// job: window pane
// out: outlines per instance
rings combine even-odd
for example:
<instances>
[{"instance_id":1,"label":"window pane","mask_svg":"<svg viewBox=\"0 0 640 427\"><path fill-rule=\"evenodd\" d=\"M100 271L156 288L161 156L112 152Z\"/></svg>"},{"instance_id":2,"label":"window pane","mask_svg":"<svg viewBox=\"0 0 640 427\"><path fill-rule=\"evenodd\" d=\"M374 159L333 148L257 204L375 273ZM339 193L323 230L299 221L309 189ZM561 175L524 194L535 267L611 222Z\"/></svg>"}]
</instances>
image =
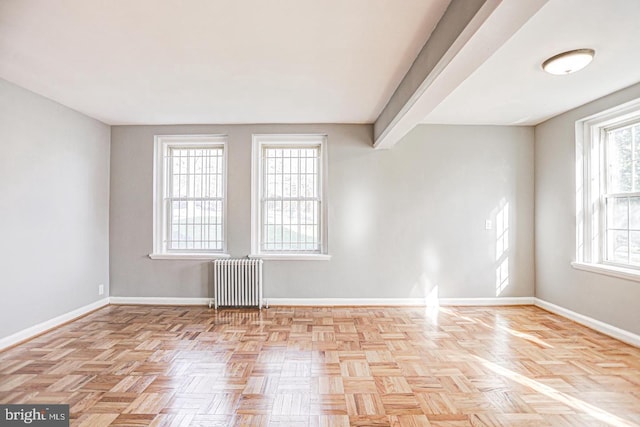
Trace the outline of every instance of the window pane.
<instances>
[{"instance_id":1,"label":"window pane","mask_svg":"<svg viewBox=\"0 0 640 427\"><path fill-rule=\"evenodd\" d=\"M633 230L640 231L640 197L629 197L630 206L629 211L630 215L629 228Z\"/></svg>"},{"instance_id":2,"label":"window pane","mask_svg":"<svg viewBox=\"0 0 640 427\"><path fill-rule=\"evenodd\" d=\"M178 192L173 194L174 197L187 197L188 177L189 176L185 173L186 174L180 174L178 175L179 185L179 190Z\"/></svg>"},{"instance_id":3,"label":"window pane","mask_svg":"<svg viewBox=\"0 0 640 427\"><path fill-rule=\"evenodd\" d=\"M607 259L612 262L621 263L628 263L629 258L628 255L629 248L628 231L620 231L614 230L607 232Z\"/></svg>"},{"instance_id":4,"label":"window pane","mask_svg":"<svg viewBox=\"0 0 640 427\"><path fill-rule=\"evenodd\" d=\"M608 193L614 193L627 192L632 191L632 129L629 127L608 132L608 144L607 148L608 170Z\"/></svg>"},{"instance_id":5,"label":"window pane","mask_svg":"<svg viewBox=\"0 0 640 427\"><path fill-rule=\"evenodd\" d=\"M283 197L287 198L291 197L291 175L289 174L284 174L282 178L283 184L282 198Z\"/></svg>"},{"instance_id":6,"label":"window pane","mask_svg":"<svg viewBox=\"0 0 640 427\"><path fill-rule=\"evenodd\" d=\"M218 177L215 175L210 175L206 181L205 182L205 188L203 192L203 197L206 197L213 198L218 196Z\"/></svg>"},{"instance_id":7,"label":"window pane","mask_svg":"<svg viewBox=\"0 0 640 427\"><path fill-rule=\"evenodd\" d=\"M633 173L634 177L633 180L634 186L633 191L640 192L640 124L633 126L632 130L633 134Z\"/></svg>"},{"instance_id":8,"label":"window pane","mask_svg":"<svg viewBox=\"0 0 640 427\"><path fill-rule=\"evenodd\" d=\"M630 231L630 264L640 266L640 231Z\"/></svg>"},{"instance_id":9,"label":"window pane","mask_svg":"<svg viewBox=\"0 0 640 427\"><path fill-rule=\"evenodd\" d=\"M628 197L621 197L619 198L609 198L607 201L607 229L627 229L629 225L628 206Z\"/></svg>"}]
</instances>

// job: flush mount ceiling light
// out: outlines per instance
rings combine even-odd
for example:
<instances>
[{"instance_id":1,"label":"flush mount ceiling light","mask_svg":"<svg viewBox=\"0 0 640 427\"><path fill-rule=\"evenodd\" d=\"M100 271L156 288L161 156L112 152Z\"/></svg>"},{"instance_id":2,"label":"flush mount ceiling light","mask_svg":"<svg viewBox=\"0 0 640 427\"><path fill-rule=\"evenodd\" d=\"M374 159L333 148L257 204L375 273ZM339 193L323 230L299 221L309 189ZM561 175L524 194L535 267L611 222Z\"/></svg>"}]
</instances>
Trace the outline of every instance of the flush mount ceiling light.
<instances>
[{"instance_id":1,"label":"flush mount ceiling light","mask_svg":"<svg viewBox=\"0 0 640 427\"><path fill-rule=\"evenodd\" d=\"M587 66L592 60L595 54L594 49L578 49L561 53L550 58L543 62L542 67L548 73L556 75L563 75L572 73L580 70Z\"/></svg>"}]
</instances>

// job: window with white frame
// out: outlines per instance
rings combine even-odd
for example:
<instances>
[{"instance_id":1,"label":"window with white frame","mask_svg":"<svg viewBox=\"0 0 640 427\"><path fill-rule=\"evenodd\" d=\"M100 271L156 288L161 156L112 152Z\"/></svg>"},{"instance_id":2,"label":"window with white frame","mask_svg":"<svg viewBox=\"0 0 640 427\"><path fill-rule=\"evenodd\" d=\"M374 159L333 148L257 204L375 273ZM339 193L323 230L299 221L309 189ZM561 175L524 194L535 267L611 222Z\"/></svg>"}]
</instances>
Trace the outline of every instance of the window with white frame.
<instances>
[{"instance_id":1,"label":"window with white frame","mask_svg":"<svg viewBox=\"0 0 640 427\"><path fill-rule=\"evenodd\" d=\"M155 136L155 164L154 239L154 254L160 258L164 255L210 255L223 254L226 248L225 229L226 194L226 136L194 135L192 136Z\"/></svg>"},{"instance_id":2,"label":"window with white frame","mask_svg":"<svg viewBox=\"0 0 640 427\"><path fill-rule=\"evenodd\" d=\"M640 274L640 100L638 100L577 122L577 183L578 195L577 200L578 226L577 233L577 262L600 265L605 268L626 270Z\"/></svg>"},{"instance_id":3,"label":"window with white frame","mask_svg":"<svg viewBox=\"0 0 640 427\"><path fill-rule=\"evenodd\" d=\"M616 127L605 129L604 133L606 178L603 199L605 207L604 217L605 231L604 235L606 243L604 253L604 260L612 263L640 267L640 117L630 123L621 125Z\"/></svg>"},{"instance_id":4,"label":"window with white frame","mask_svg":"<svg viewBox=\"0 0 640 427\"><path fill-rule=\"evenodd\" d=\"M296 259L320 259L327 254L327 241L326 162L326 135L253 135L252 226L252 253L257 256Z\"/></svg>"}]
</instances>

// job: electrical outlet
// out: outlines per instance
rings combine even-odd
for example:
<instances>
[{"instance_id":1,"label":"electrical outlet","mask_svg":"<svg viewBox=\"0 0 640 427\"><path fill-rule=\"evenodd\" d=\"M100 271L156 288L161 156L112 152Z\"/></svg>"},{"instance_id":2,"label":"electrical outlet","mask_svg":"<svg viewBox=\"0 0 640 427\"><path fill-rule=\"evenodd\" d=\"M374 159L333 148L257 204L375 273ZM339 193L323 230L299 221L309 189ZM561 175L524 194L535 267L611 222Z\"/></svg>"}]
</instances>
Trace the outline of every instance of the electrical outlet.
<instances>
[{"instance_id":1,"label":"electrical outlet","mask_svg":"<svg viewBox=\"0 0 640 427\"><path fill-rule=\"evenodd\" d=\"M104 293L104 286L103 284L99 284L98 287L98 293L99 295L103 295Z\"/></svg>"},{"instance_id":2,"label":"electrical outlet","mask_svg":"<svg viewBox=\"0 0 640 427\"><path fill-rule=\"evenodd\" d=\"M492 228L492 221L490 220L486 220L485 223L485 230L491 230Z\"/></svg>"}]
</instances>

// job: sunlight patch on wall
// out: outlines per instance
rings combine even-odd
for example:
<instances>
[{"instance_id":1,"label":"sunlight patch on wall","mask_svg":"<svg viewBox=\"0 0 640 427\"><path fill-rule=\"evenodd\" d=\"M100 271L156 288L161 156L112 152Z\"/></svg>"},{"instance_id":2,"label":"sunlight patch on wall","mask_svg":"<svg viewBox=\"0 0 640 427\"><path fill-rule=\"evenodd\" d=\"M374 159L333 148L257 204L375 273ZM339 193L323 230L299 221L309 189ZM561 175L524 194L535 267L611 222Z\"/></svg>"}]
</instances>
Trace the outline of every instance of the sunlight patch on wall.
<instances>
[{"instance_id":1,"label":"sunlight patch on wall","mask_svg":"<svg viewBox=\"0 0 640 427\"><path fill-rule=\"evenodd\" d=\"M496 215L496 296L500 296L509 285L509 203L503 199L499 206L501 206Z\"/></svg>"}]
</instances>

